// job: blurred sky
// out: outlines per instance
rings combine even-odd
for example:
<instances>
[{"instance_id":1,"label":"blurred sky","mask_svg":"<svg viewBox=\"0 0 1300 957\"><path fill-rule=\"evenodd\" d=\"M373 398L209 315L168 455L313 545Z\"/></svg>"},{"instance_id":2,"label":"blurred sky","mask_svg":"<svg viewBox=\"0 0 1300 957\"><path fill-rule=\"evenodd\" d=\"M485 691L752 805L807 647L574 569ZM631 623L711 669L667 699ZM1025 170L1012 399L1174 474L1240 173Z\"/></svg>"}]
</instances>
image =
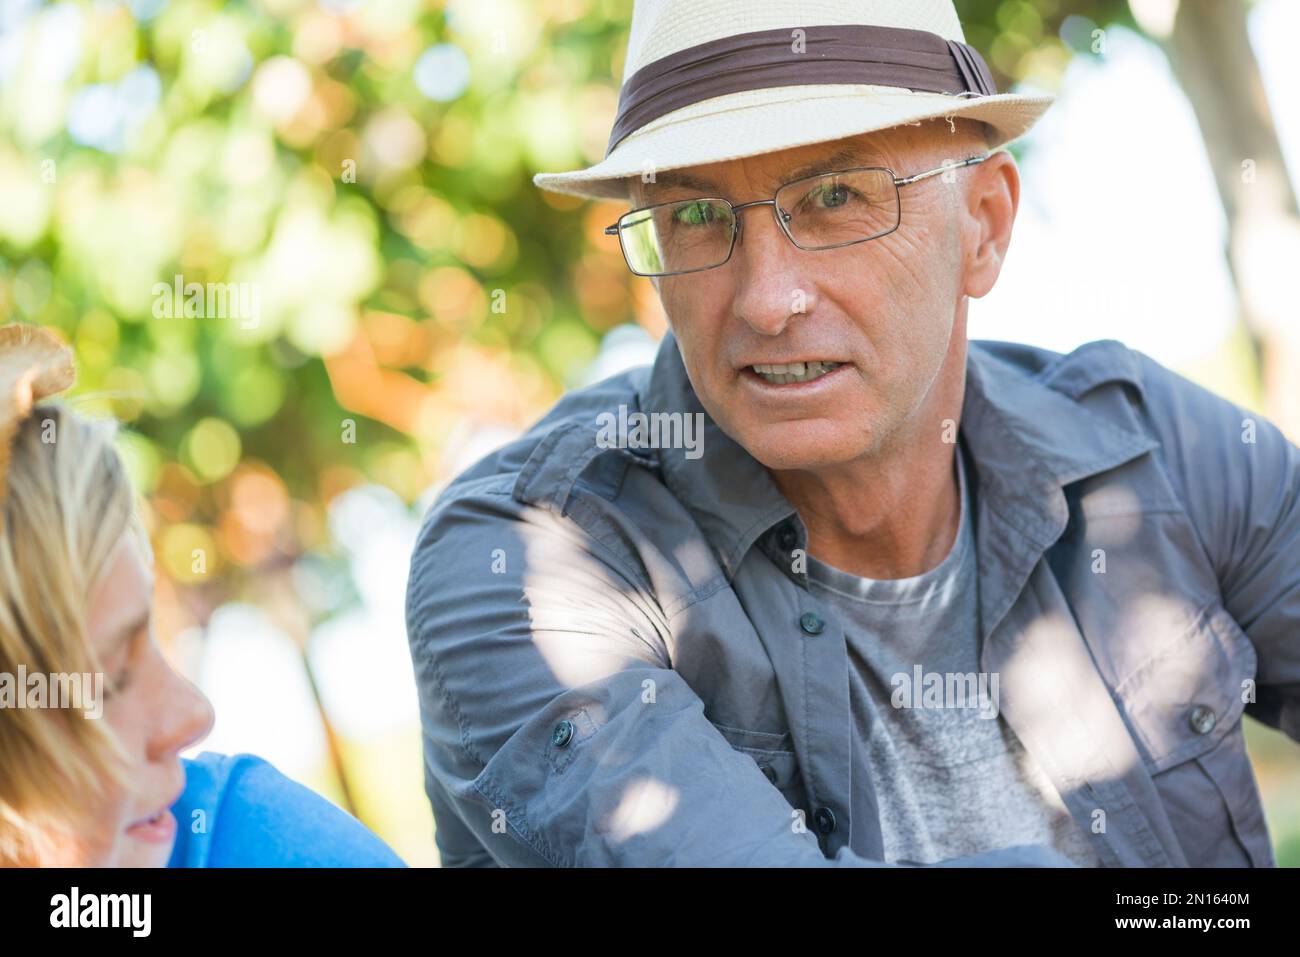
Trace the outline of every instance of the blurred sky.
<instances>
[{"instance_id":1,"label":"blurred sky","mask_svg":"<svg viewBox=\"0 0 1300 957\"><path fill-rule=\"evenodd\" d=\"M1107 30L1105 58L1077 56L1070 65L1058 101L1025 140L1030 148L1022 165L1022 201L1007 262L994 292L971 305L971 337L1013 340L1065 351L1093 339L1116 338L1170 366L1181 366L1218 350L1235 322L1234 294L1224 252L1226 222L1193 112L1160 50L1146 39L1119 27ZM1300 4L1292 0L1267 0L1253 11L1249 27L1293 181L1300 182L1300 110L1284 106L1283 91L1300 88L1300 63L1286 45L1300 30Z\"/></svg>"}]
</instances>

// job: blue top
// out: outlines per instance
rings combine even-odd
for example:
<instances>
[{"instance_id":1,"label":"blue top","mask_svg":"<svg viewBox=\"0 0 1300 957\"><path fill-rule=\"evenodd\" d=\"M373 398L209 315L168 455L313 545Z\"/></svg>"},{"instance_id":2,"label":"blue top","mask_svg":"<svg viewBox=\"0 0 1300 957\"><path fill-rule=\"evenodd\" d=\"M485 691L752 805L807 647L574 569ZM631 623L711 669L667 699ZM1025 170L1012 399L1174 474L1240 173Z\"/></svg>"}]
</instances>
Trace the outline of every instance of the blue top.
<instances>
[{"instance_id":1,"label":"blue top","mask_svg":"<svg viewBox=\"0 0 1300 957\"><path fill-rule=\"evenodd\" d=\"M249 754L227 755L203 752L195 759L181 759L186 775L186 789L171 809L178 822L177 838L167 867L405 867L405 863L363 824L308 788L288 779L265 760Z\"/></svg>"}]
</instances>

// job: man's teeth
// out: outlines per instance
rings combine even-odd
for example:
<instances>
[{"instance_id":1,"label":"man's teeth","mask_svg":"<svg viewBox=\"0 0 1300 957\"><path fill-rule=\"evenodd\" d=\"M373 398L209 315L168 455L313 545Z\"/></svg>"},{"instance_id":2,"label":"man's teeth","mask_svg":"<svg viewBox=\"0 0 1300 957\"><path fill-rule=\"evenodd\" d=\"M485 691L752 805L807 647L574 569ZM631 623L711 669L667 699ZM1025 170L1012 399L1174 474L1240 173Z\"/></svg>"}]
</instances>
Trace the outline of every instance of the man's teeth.
<instances>
[{"instance_id":1,"label":"man's teeth","mask_svg":"<svg viewBox=\"0 0 1300 957\"><path fill-rule=\"evenodd\" d=\"M783 364L755 364L751 368L766 381L775 384L811 381L838 367L842 363L826 361L812 361Z\"/></svg>"}]
</instances>

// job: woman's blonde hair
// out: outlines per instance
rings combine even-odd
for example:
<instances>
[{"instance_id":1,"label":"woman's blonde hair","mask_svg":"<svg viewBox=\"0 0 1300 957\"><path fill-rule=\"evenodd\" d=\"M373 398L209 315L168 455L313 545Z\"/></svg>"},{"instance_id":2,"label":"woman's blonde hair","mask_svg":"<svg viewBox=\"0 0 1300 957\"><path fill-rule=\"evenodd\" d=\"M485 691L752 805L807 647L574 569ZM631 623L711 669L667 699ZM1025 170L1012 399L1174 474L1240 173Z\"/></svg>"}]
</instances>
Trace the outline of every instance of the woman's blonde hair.
<instances>
[{"instance_id":1,"label":"woman's blonde hair","mask_svg":"<svg viewBox=\"0 0 1300 957\"><path fill-rule=\"evenodd\" d=\"M103 673L87 635L87 600L125 534L134 534L149 556L149 546L124 464L114 445L116 422L83 417L59 402L40 403L16 426L0 509L0 671L14 676L21 664L29 674ZM41 836L49 826L66 832L75 828L86 799L112 784L122 785L127 759L106 723L72 708L5 709L0 714L0 862L19 862L39 856Z\"/></svg>"}]
</instances>

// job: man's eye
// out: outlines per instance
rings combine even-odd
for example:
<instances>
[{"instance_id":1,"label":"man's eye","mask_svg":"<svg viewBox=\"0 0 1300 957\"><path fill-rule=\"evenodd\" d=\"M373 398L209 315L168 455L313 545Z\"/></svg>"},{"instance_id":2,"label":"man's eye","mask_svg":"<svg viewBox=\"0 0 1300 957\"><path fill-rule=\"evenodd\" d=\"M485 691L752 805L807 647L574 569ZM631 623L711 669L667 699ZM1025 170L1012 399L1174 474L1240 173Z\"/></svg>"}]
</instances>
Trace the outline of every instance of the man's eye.
<instances>
[{"instance_id":1,"label":"man's eye","mask_svg":"<svg viewBox=\"0 0 1300 957\"><path fill-rule=\"evenodd\" d=\"M708 203L692 203L679 208L676 212L674 218L678 224L692 226L711 225L722 219L716 205Z\"/></svg>"},{"instance_id":2,"label":"man's eye","mask_svg":"<svg viewBox=\"0 0 1300 957\"><path fill-rule=\"evenodd\" d=\"M857 191L842 183L825 183L816 187L809 195L814 204L820 204L814 208L821 209L833 209L840 208L859 198Z\"/></svg>"}]
</instances>

